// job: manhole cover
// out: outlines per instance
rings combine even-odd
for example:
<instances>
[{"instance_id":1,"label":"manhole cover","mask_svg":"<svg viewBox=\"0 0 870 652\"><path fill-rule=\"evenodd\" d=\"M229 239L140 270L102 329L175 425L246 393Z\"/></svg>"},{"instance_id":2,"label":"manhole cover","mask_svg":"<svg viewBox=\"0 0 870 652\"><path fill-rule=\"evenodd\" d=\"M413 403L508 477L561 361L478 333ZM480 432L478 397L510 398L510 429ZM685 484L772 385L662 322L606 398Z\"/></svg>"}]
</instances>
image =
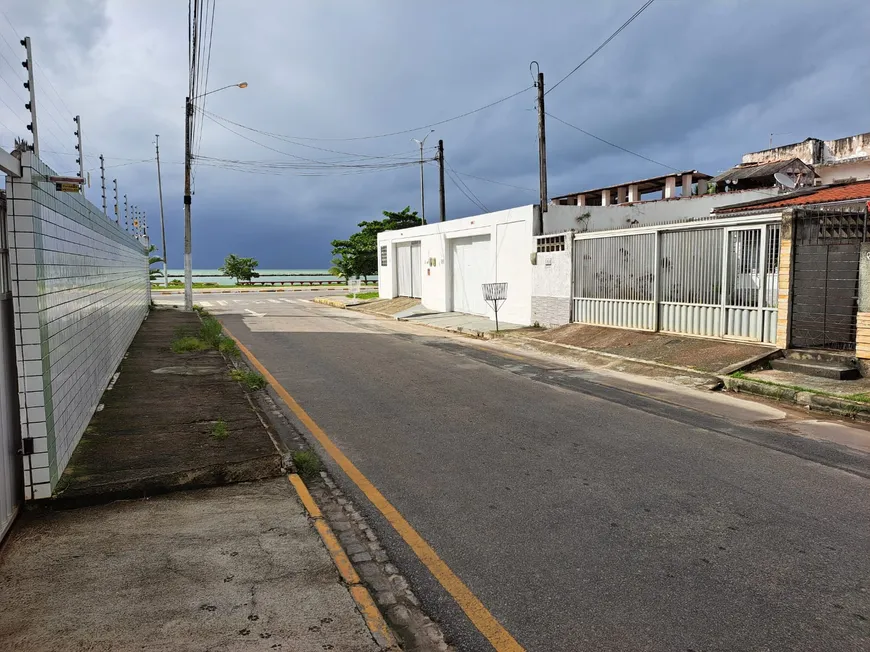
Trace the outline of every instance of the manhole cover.
<instances>
[{"instance_id":1,"label":"manhole cover","mask_svg":"<svg viewBox=\"0 0 870 652\"><path fill-rule=\"evenodd\" d=\"M217 374L224 370L220 367L214 366L171 366L152 370L152 373L159 374L168 374L194 376L200 376Z\"/></svg>"}]
</instances>

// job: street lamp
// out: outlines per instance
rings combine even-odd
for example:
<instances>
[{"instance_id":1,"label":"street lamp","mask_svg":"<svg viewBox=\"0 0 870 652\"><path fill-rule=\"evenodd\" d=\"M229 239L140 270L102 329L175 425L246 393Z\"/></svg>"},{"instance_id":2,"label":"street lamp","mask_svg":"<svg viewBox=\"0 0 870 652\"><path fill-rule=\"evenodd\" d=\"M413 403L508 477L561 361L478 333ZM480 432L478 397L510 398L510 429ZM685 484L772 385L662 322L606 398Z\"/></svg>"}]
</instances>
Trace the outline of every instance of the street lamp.
<instances>
[{"instance_id":1,"label":"street lamp","mask_svg":"<svg viewBox=\"0 0 870 652\"><path fill-rule=\"evenodd\" d=\"M414 139L411 140L420 146L420 183L421 205L421 213L422 223L426 225L425 212L424 179L424 167L423 150L425 142L430 134L434 132L433 128L422 140Z\"/></svg>"},{"instance_id":2,"label":"street lamp","mask_svg":"<svg viewBox=\"0 0 870 652\"><path fill-rule=\"evenodd\" d=\"M191 238L191 134L194 111L193 101L219 91L235 87L243 89L248 86L247 82L241 82L206 92L198 96L186 98L185 119L185 154L184 209L184 310L189 311L193 310Z\"/></svg>"}]
</instances>

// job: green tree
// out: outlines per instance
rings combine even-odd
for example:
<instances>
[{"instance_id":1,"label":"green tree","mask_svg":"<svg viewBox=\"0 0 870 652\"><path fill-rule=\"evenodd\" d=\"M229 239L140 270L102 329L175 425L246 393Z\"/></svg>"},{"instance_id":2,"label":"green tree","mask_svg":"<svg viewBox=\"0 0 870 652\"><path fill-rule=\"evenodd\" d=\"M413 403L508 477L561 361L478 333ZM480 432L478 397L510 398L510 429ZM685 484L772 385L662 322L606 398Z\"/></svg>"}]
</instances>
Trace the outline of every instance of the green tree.
<instances>
[{"instance_id":1,"label":"green tree","mask_svg":"<svg viewBox=\"0 0 870 652\"><path fill-rule=\"evenodd\" d=\"M418 226L422 224L422 219L418 217L416 211L411 211L410 207L405 207L401 212L382 211L385 219L359 222L358 226L360 230L345 240L332 240L334 260L330 273L348 279L352 277L362 277L367 281L369 276L377 273L378 265L377 236L381 232Z\"/></svg>"},{"instance_id":2,"label":"green tree","mask_svg":"<svg viewBox=\"0 0 870 652\"><path fill-rule=\"evenodd\" d=\"M239 257L234 254L231 254L226 257L224 265L218 269L225 275L234 278L238 281L249 281L260 276L255 270L259 263L256 259Z\"/></svg>"},{"instance_id":3,"label":"green tree","mask_svg":"<svg viewBox=\"0 0 870 652\"><path fill-rule=\"evenodd\" d=\"M153 282L156 280L161 270L152 268L151 266L163 262L163 258L159 256L154 256L150 255L156 250L156 245L150 245L147 253L149 254L149 273L150 281Z\"/></svg>"}]
</instances>

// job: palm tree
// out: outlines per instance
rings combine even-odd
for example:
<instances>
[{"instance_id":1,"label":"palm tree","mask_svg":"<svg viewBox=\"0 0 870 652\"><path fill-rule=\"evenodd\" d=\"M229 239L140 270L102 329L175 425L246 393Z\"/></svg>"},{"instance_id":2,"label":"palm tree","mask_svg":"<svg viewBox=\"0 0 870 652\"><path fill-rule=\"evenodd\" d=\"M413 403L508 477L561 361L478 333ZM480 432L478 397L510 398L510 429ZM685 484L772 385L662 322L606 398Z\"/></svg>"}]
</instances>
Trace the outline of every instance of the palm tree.
<instances>
[{"instance_id":1,"label":"palm tree","mask_svg":"<svg viewBox=\"0 0 870 652\"><path fill-rule=\"evenodd\" d=\"M328 271L331 275L342 278L347 282L353 274L353 265L350 260L342 256L340 257L333 258L332 263L332 267L330 267Z\"/></svg>"}]
</instances>

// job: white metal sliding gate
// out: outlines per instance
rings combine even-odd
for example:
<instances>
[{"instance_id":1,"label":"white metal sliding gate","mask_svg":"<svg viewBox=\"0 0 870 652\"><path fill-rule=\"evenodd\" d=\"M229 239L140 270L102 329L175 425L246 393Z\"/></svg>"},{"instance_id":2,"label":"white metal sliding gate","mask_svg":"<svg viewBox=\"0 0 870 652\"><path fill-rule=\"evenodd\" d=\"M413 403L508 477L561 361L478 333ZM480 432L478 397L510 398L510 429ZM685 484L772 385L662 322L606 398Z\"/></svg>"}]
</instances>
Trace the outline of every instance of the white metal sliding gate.
<instances>
[{"instance_id":1,"label":"white metal sliding gate","mask_svg":"<svg viewBox=\"0 0 870 652\"><path fill-rule=\"evenodd\" d=\"M726 220L708 220L576 235L574 249L574 322L656 331L664 331L710 337L728 337L774 343L776 326L780 224L777 220L755 217Z\"/></svg>"},{"instance_id":2,"label":"white metal sliding gate","mask_svg":"<svg viewBox=\"0 0 870 652\"><path fill-rule=\"evenodd\" d=\"M18 452L20 445L17 373L14 349L13 320L13 304L10 284L9 255L6 225L5 198L0 197L0 542L11 525L17 512L22 495L23 480L21 476L22 459Z\"/></svg>"}]
</instances>

